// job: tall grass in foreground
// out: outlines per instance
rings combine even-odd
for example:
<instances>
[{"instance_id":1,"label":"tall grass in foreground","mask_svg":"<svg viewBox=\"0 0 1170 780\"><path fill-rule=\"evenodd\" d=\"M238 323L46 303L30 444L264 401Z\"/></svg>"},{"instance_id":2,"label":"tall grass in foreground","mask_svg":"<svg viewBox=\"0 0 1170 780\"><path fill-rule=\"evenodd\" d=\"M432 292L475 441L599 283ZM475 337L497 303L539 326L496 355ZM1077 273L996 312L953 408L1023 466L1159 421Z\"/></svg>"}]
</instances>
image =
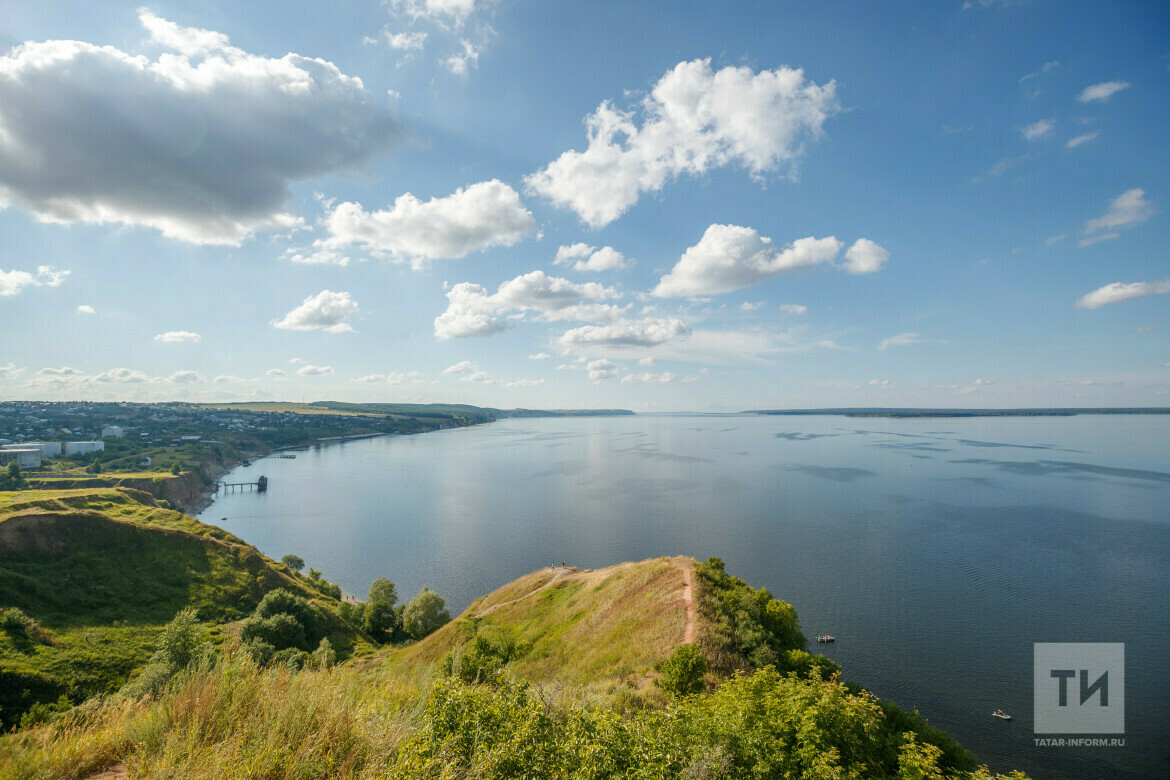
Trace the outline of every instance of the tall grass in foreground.
<instances>
[{"instance_id":1,"label":"tall grass in foreground","mask_svg":"<svg viewBox=\"0 0 1170 780\"><path fill-rule=\"evenodd\" d=\"M381 683L373 673L350 668L293 672L283 668L260 670L241 654L209 670L194 670L181 675L157 698L90 701L51 724L13 734L0 742L0 780L63 779L83 778L121 761L133 776L201 778L250 777L257 778L384 777L399 742L410 733L426 698L424 681Z\"/></svg>"}]
</instances>

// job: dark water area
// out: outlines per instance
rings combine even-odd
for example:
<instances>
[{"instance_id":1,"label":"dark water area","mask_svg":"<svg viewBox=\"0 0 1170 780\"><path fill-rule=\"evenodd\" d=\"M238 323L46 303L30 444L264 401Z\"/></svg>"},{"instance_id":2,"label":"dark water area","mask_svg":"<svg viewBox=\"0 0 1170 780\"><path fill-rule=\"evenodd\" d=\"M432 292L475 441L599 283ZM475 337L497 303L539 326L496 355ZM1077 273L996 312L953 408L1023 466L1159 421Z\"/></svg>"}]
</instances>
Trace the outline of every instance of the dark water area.
<instances>
[{"instance_id":1,"label":"dark water area","mask_svg":"<svg viewBox=\"0 0 1170 780\"><path fill-rule=\"evenodd\" d=\"M387 576L407 599L425 584L446 597L454 615L477 597L535 569L563 559L586 569L662 555L719 556L731 572L795 605L807 636L831 631L839 641L817 648L841 663L846 678L925 716L998 771L1020 768L1038 778L1170 778L1170 623L1165 610L1170 594L1170 417L1141 416L927 419L710 415L559 419L513 419L471 428L326 445L298 452L296 460L264 459L232 476L269 476L269 492L222 495L201 517L246 539L273 558L296 552L349 592L362 596L376 577ZM1033 644L1039 642L1125 642L1125 735L1124 747L1039 747L1033 733ZM1015 715L1010 724L989 716L997 707Z\"/></svg>"}]
</instances>

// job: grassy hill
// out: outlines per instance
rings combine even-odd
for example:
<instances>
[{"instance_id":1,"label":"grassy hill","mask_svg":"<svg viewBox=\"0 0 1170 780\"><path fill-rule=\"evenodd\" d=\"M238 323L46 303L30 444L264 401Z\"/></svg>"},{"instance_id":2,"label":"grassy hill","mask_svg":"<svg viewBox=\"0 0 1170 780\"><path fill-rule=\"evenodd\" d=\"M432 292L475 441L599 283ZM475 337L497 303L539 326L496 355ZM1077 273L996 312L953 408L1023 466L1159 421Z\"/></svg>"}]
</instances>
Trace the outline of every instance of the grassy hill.
<instances>
[{"instance_id":1,"label":"grassy hill","mask_svg":"<svg viewBox=\"0 0 1170 780\"><path fill-rule=\"evenodd\" d=\"M330 618L336 647L363 638L339 618L342 608L229 533L156 506L148 495L125 489L0 494L0 605L16 605L40 621L39 634L16 640L0 630L0 661L5 691L34 678L65 687L76 706L51 721L0 738L0 779L117 777L256 778L672 777L955 778L991 780L961 747L917 717L840 680L835 663L809 653L792 607L726 573L721 562L666 557L591 570L555 566L535 571L475 601L462 614L419 642L388 646L333 665L325 660L297 669L278 663L261 667L237 640L237 624L273 587L301 593ZM204 635L219 640L219 651L187 666L152 695L112 693L160 642L161 623L185 606L197 608Z\"/></svg>"},{"instance_id":2,"label":"grassy hill","mask_svg":"<svg viewBox=\"0 0 1170 780\"><path fill-rule=\"evenodd\" d=\"M281 587L320 601L327 612L335 612L335 603L234 535L172 510L160 508L149 494L128 488L44 490L0 494L0 609L16 607L39 623L35 636L24 637L0 630L0 721L9 728L32 703L54 701L64 694L72 702L115 691L151 657L161 628L183 608L193 607L214 641L223 637L223 625L248 616L265 593ZM350 647L357 637L341 620L332 623L335 646Z\"/></svg>"}]
</instances>

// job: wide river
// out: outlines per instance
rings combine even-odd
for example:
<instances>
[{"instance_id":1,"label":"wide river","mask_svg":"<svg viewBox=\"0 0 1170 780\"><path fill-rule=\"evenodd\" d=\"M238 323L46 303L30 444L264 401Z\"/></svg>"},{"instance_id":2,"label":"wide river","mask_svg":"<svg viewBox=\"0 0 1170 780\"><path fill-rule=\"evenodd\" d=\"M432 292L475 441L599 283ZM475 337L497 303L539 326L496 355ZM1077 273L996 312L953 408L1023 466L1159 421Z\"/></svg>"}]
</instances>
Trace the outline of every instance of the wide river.
<instances>
[{"instance_id":1,"label":"wide river","mask_svg":"<svg viewBox=\"0 0 1170 780\"><path fill-rule=\"evenodd\" d=\"M806 636L831 631L839 640L823 650L843 666L845 675L949 732L995 770L1024 769L1037 778L1170 777L1170 415L923 419L719 415L636 416L605 418L510 419L471 428L316 446L288 459L269 458L233 472L233 477L269 476L269 491L221 495L201 517L250 541L273 559L294 552L350 593L363 595L376 577L389 577L407 599L425 585L445 596L454 615L476 598L532 570L564 560L586 569L662 555L719 556L730 572L796 606ZM1033 644L1039 642L1125 643L1125 745L1111 747L1040 747L1033 742ZM1016 716L1010 724L989 717L997 707Z\"/></svg>"}]
</instances>

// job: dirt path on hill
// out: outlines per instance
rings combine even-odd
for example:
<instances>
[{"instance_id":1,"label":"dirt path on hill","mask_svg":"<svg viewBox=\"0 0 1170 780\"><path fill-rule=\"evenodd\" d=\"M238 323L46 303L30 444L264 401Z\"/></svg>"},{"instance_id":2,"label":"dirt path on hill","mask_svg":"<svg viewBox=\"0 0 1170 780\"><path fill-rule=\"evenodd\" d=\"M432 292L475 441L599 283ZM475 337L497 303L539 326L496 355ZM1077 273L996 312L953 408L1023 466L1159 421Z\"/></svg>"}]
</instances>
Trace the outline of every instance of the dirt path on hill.
<instances>
[{"instance_id":1,"label":"dirt path on hill","mask_svg":"<svg viewBox=\"0 0 1170 780\"><path fill-rule=\"evenodd\" d=\"M566 576L571 573L580 573L581 570L574 567L555 567L556 572L550 580L541 586L534 589L517 598L507 601L495 604L477 613L474 617L478 618L483 617L500 608L512 605L548 588Z\"/></svg>"},{"instance_id":2,"label":"dirt path on hill","mask_svg":"<svg viewBox=\"0 0 1170 780\"><path fill-rule=\"evenodd\" d=\"M683 644L693 644L695 640L696 609L695 609L693 593L692 570L687 565L682 568L685 586L683 593L683 598L686 608L686 621L684 631Z\"/></svg>"},{"instance_id":3,"label":"dirt path on hill","mask_svg":"<svg viewBox=\"0 0 1170 780\"><path fill-rule=\"evenodd\" d=\"M101 772L89 776L84 780L125 780L128 776L127 769L123 764L119 763Z\"/></svg>"}]
</instances>

